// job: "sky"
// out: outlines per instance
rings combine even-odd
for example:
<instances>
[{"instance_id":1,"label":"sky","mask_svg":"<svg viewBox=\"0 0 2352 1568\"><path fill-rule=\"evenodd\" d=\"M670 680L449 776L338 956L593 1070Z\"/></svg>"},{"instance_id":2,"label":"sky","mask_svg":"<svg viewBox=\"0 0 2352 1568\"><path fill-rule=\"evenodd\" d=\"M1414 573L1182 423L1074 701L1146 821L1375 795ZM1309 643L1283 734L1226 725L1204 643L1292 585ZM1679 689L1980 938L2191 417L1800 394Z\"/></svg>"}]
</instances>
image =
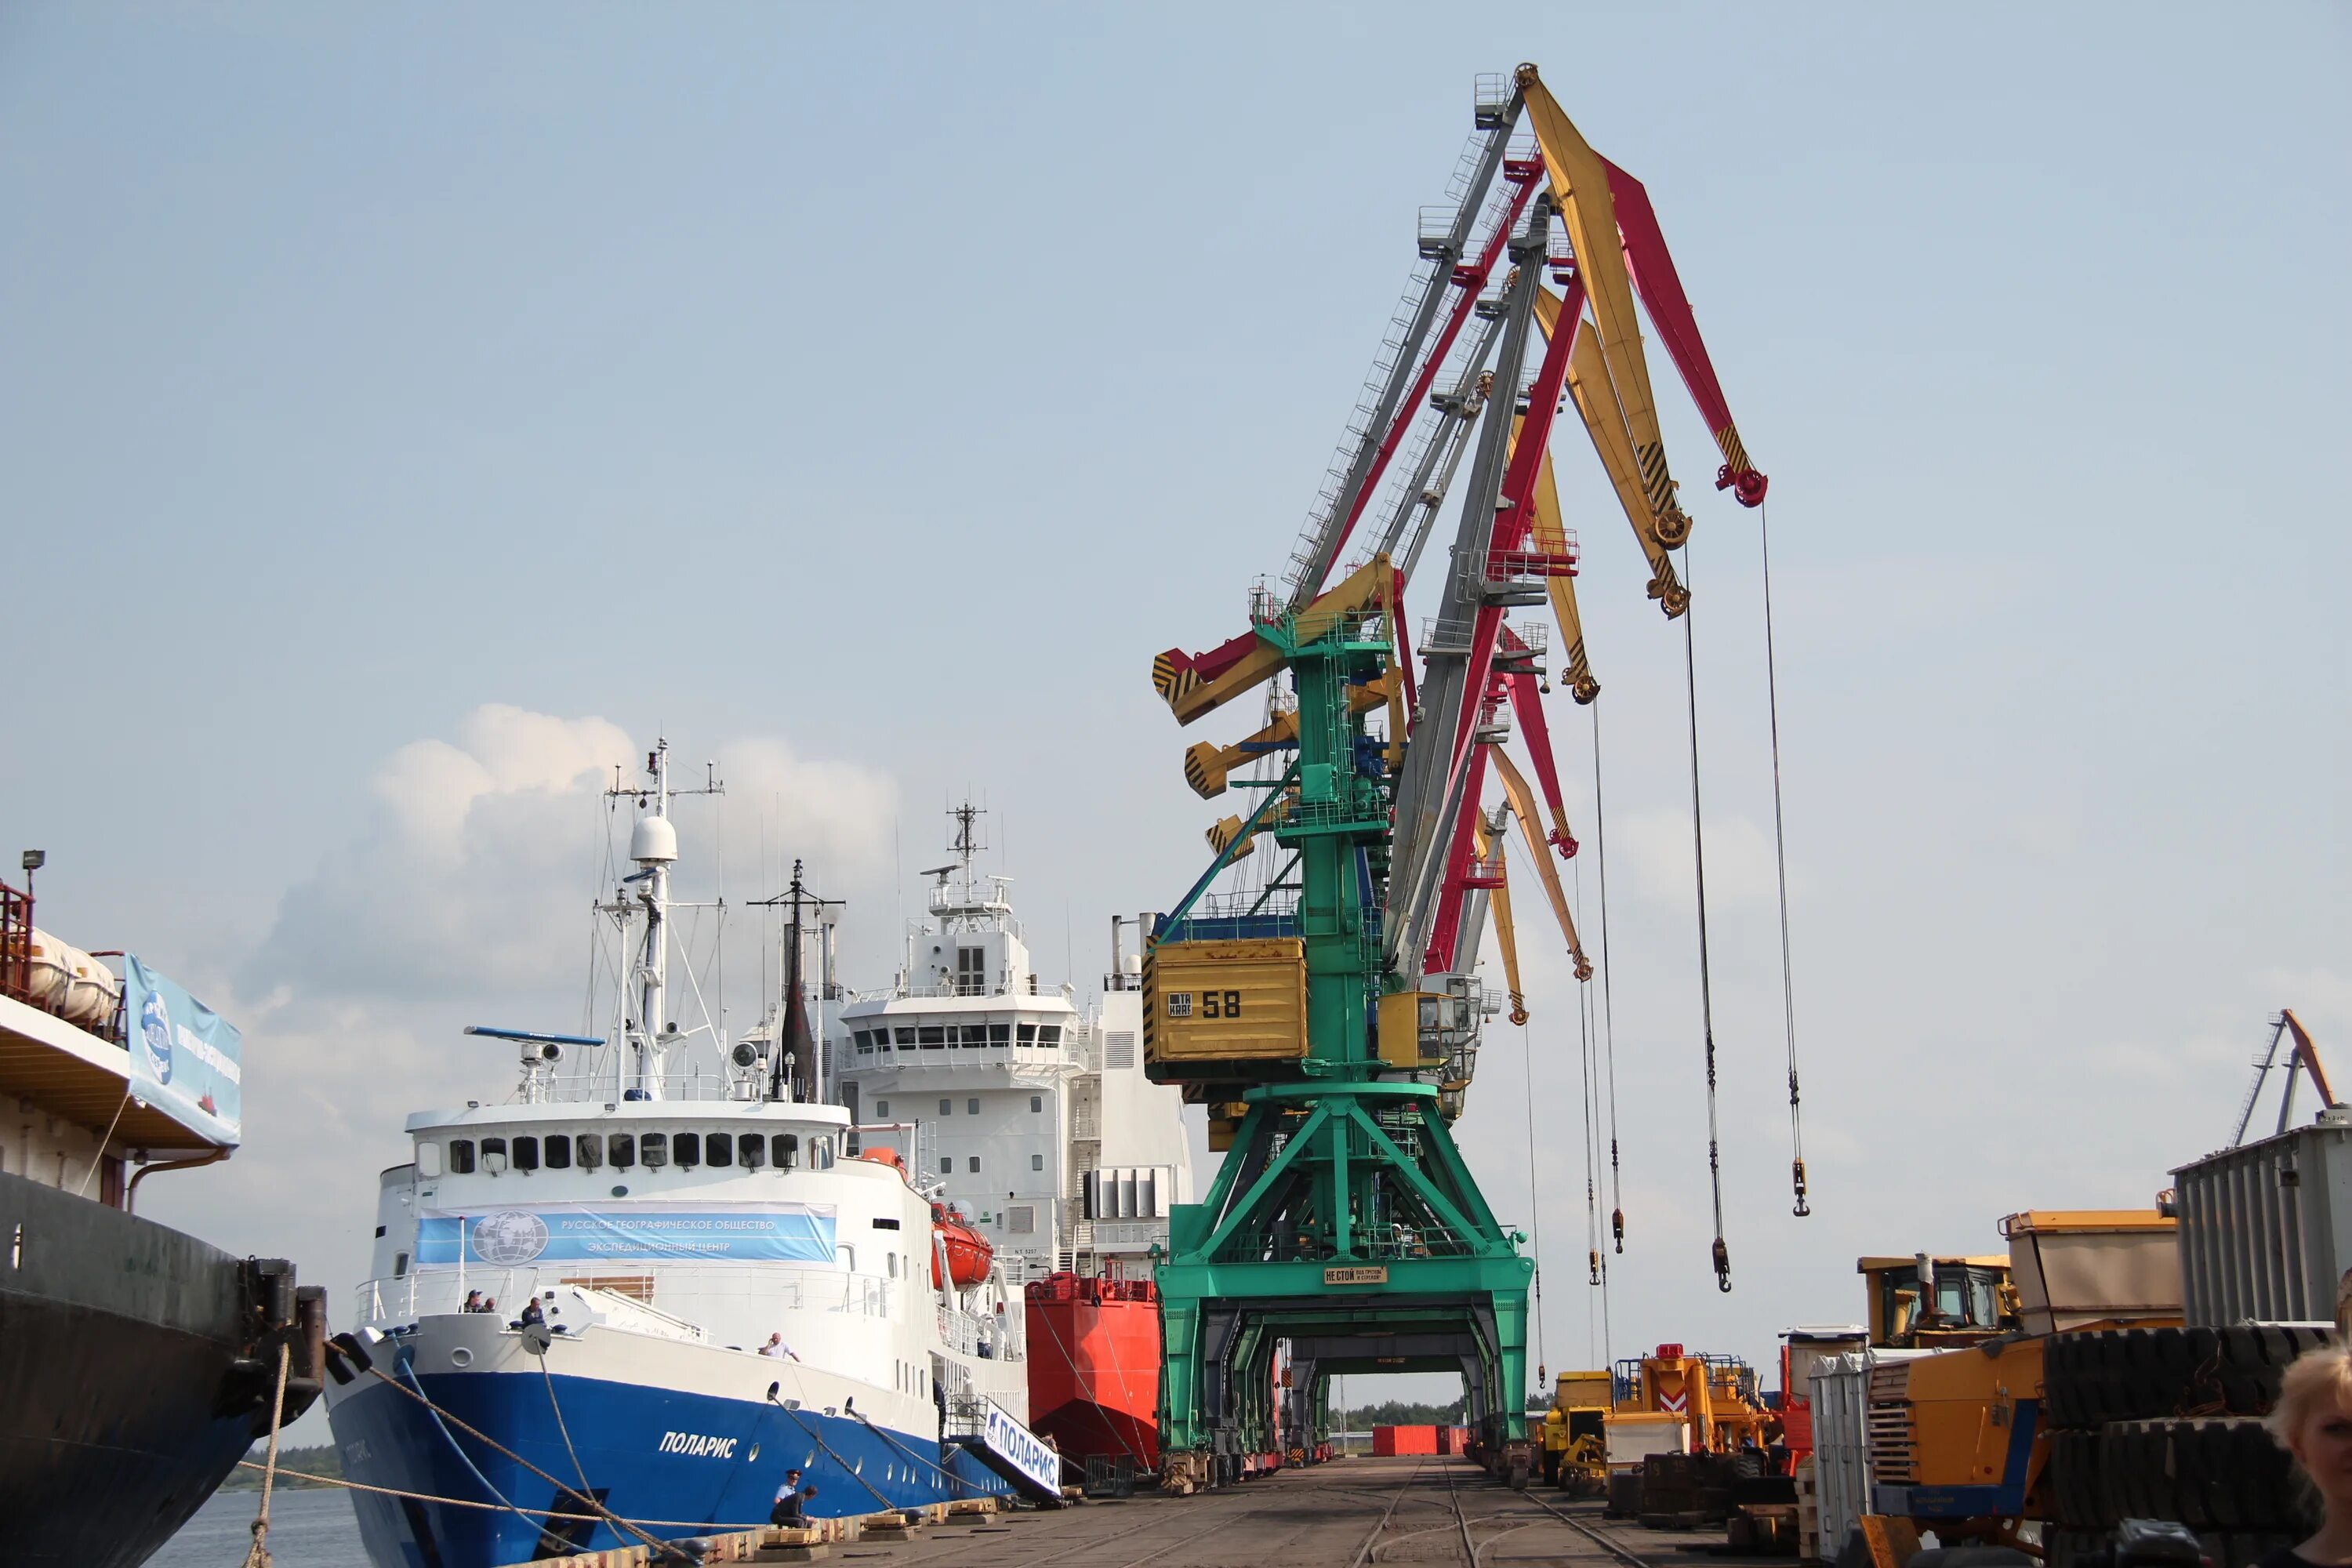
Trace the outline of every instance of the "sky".
<instances>
[{"instance_id":1,"label":"sky","mask_svg":"<svg viewBox=\"0 0 2352 1568\"><path fill-rule=\"evenodd\" d=\"M1582 1012L1559 945L1522 893L1530 1026L1491 1029L1459 1134L1499 1216L1536 1236L1550 1369L1672 1340L1767 1361L1786 1325L1856 1319L1859 1254L2000 1250L1997 1218L2018 1209L2146 1205L2174 1167L2227 1142L2271 1014L2293 1005L2329 1049L2352 1036L2346 775L2352 650L2336 603L2352 558L2335 479L2348 420L2352 22L2341 7L1052 6L352 7L28 4L0 19L0 498L19 719L0 731L0 825L47 853L41 923L85 947L133 948L245 1027L247 1143L229 1166L147 1184L142 1210L238 1251L291 1256L344 1320L409 1110L506 1092L510 1065L457 1028L579 1023L610 823L598 789L661 735L729 793L679 807L690 898L771 896L796 856L845 912L844 979L881 985L955 799L976 798L1047 977L1097 984L1113 912L1170 908L1200 868L1212 806L1189 793L1180 732L1146 682L1153 653L1222 642L1289 552L1470 124L1474 79L1531 59L1591 142L1648 185L1749 453L1767 472L1796 1032L1813 1215L1791 1209L1759 516L1710 489L1715 452L1663 354L1652 365L1686 505L1725 1217L1737 1289L1714 1285L1683 638L1643 596L1640 558L1580 436L1556 447L1595 674L1606 816L1593 810L1593 712L1552 698L1591 947L1608 853L1609 1000L1592 1059L1612 1073L1627 1240L1603 1294L1589 1286ZM756 1012L759 921L727 927L730 1027Z\"/></svg>"}]
</instances>

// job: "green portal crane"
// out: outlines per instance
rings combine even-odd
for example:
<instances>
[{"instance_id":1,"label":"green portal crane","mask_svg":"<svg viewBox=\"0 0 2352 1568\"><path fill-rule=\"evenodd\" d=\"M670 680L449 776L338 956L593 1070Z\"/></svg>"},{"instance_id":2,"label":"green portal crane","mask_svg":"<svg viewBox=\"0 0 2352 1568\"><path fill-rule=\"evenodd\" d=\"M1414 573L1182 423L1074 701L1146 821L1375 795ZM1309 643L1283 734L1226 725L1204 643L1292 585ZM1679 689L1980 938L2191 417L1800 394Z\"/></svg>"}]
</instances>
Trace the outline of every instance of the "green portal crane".
<instances>
[{"instance_id":1,"label":"green portal crane","mask_svg":"<svg viewBox=\"0 0 2352 1568\"><path fill-rule=\"evenodd\" d=\"M1287 670L1297 696L1296 759L1175 912L1159 922L1144 963L1145 1055L1153 1079L1181 1084L1230 1130L1231 1145L1204 1202L1175 1209L1167 1256L1157 1270L1165 1333L1163 1449L1199 1482L1225 1479L1249 1456L1275 1451L1276 1352L1287 1343L1291 1374L1314 1385L1335 1372L1458 1371L1495 1447L1525 1441L1526 1310L1533 1266L1491 1214L1450 1134L1434 1086L1412 1074L1466 1020L1467 999L1405 990L1382 972L1381 929L1392 801L1384 742L1370 732L1360 690L1392 679L1394 582L1384 557L1301 611L1275 613L1253 626L1266 669ZM1295 857L1294 910L1197 915L1199 894L1244 843L1263 831Z\"/></svg>"}]
</instances>

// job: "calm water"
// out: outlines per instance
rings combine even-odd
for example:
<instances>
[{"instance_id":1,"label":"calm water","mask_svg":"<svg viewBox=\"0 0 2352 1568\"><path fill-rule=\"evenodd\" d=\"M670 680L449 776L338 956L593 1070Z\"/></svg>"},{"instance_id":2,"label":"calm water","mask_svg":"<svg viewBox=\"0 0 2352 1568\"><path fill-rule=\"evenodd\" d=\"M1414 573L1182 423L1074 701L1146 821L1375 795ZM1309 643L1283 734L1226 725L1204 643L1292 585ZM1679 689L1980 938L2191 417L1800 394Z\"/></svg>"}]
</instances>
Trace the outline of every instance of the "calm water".
<instances>
[{"instance_id":1,"label":"calm water","mask_svg":"<svg viewBox=\"0 0 2352 1568\"><path fill-rule=\"evenodd\" d=\"M320 1489L274 1493L268 1545L277 1568L369 1568L348 1495L338 1489ZM149 1568L239 1568L251 1542L250 1526L259 1506L258 1491L217 1493L149 1563Z\"/></svg>"}]
</instances>

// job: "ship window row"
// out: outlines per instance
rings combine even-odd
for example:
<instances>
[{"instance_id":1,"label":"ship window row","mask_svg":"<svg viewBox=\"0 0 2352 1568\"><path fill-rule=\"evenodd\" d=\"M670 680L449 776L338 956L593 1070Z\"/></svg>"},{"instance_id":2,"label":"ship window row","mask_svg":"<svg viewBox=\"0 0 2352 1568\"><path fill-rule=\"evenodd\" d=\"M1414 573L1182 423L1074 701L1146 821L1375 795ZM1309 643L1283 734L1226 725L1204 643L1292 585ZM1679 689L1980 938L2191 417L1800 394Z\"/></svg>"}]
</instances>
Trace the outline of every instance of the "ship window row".
<instances>
[{"instance_id":1,"label":"ship window row","mask_svg":"<svg viewBox=\"0 0 2352 1568\"><path fill-rule=\"evenodd\" d=\"M1062 1043L1063 1025L1024 1022L956 1025L903 1026L852 1032L856 1051L869 1054L877 1049L917 1049L976 1048L1013 1044L1057 1048Z\"/></svg>"},{"instance_id":2,"label":"ship window row","mask_svg":"<svg viewBox=\"0 0 2352 1568\"><path fill-rule=\"evenodd\" d=\"M877 1099L874 1103L874 1112L877 1117L887 1118L890 1113L890 1101L887 1099ZM939 1101L939 1113L942 1118L953 1115L951 1099L941 1098ZM1041 1114L1043 1110L1043 1096L1031 1095L1029 1109L1033 1114ZM977 1097L967 1100L967 1115L981 1115L982 1102Z\"/></svg>"},{"instance_id":3,"label":"ship window row","mask_svg":"<svg viewBox=\"0 0 2352 1568\"><path fill-rule=\"evenodd\" d=\"M447 1145L447 1171L453 1174L470 1174L479 1169L494 1175L508 1171L625 1169L641 1165L646 1169L718 1167L793 1170L803 1166L803 1141L800 1134L644 1132L451 1139ZM815 1169L829 1169L835 1162L834 1140L828 1136L810 1136L806 1141L807 1164Z\"/></svg>"}]
</instances>

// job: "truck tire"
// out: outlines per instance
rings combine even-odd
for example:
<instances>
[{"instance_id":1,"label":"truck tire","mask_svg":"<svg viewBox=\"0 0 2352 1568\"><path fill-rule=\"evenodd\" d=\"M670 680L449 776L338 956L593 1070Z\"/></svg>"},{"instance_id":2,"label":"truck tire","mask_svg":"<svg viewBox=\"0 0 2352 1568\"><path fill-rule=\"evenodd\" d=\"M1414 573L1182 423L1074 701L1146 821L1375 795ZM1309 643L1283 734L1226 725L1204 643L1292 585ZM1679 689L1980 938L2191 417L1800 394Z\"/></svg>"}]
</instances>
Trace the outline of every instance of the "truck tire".
<instances>
[{"instance_id":1,"label":"truck tire","mask_svg":"<svg viewBox=\"0 0 2352 1568\"><path fill-rule=\"evenodd\" d=\"M2126 1518L2167 1519L2199 1531L2290 1531L2305 1526L2286 1457L2255 1417L2235 1416L2109 1423L2097 1435L2068 1434L2063 1460L2056 1437L2051 1454L2052 1483L2059 1509L2075 1508L2074 1518L2062 1517L2071 1527L2083 1516L2084 1501L2094 1501L2106 1527ZM2085 1489L2084 1437L2095 1455L2095 1483Z\"/></svg>"},{"instance_id":2,"label":"truck tire","mask_svg":"<svg viewBox=\"0 0 2352 1568\"><path fill-rule=\"evenodd\" d=\"M2044 1346L2044 1412L2053 1430L2088 1431L2113 1423L2225 1415L2246 1416L2267 1413L2286 1366L2304 1352L2326 1342L2326 1329L2294 1325L2238 1325L2226 1328L2171 1328L2074 1332L2053 1336Z\"/></svg>"},{"instance_id":3,"label":"truck tire","mask_svg":"<svg viewBox=\"0 0 2352 1568\"><path fill-rule=\"evenodd\" d=\"M2095 1432L2060 1431L2051 1435L2049 1459L2050 1484L2058 1523L2062 1529L2077 1531L2104 1530L2112 1522L2101 1500L2098 1451L2099 1436Z\"/></svg>"}]
</instances>

